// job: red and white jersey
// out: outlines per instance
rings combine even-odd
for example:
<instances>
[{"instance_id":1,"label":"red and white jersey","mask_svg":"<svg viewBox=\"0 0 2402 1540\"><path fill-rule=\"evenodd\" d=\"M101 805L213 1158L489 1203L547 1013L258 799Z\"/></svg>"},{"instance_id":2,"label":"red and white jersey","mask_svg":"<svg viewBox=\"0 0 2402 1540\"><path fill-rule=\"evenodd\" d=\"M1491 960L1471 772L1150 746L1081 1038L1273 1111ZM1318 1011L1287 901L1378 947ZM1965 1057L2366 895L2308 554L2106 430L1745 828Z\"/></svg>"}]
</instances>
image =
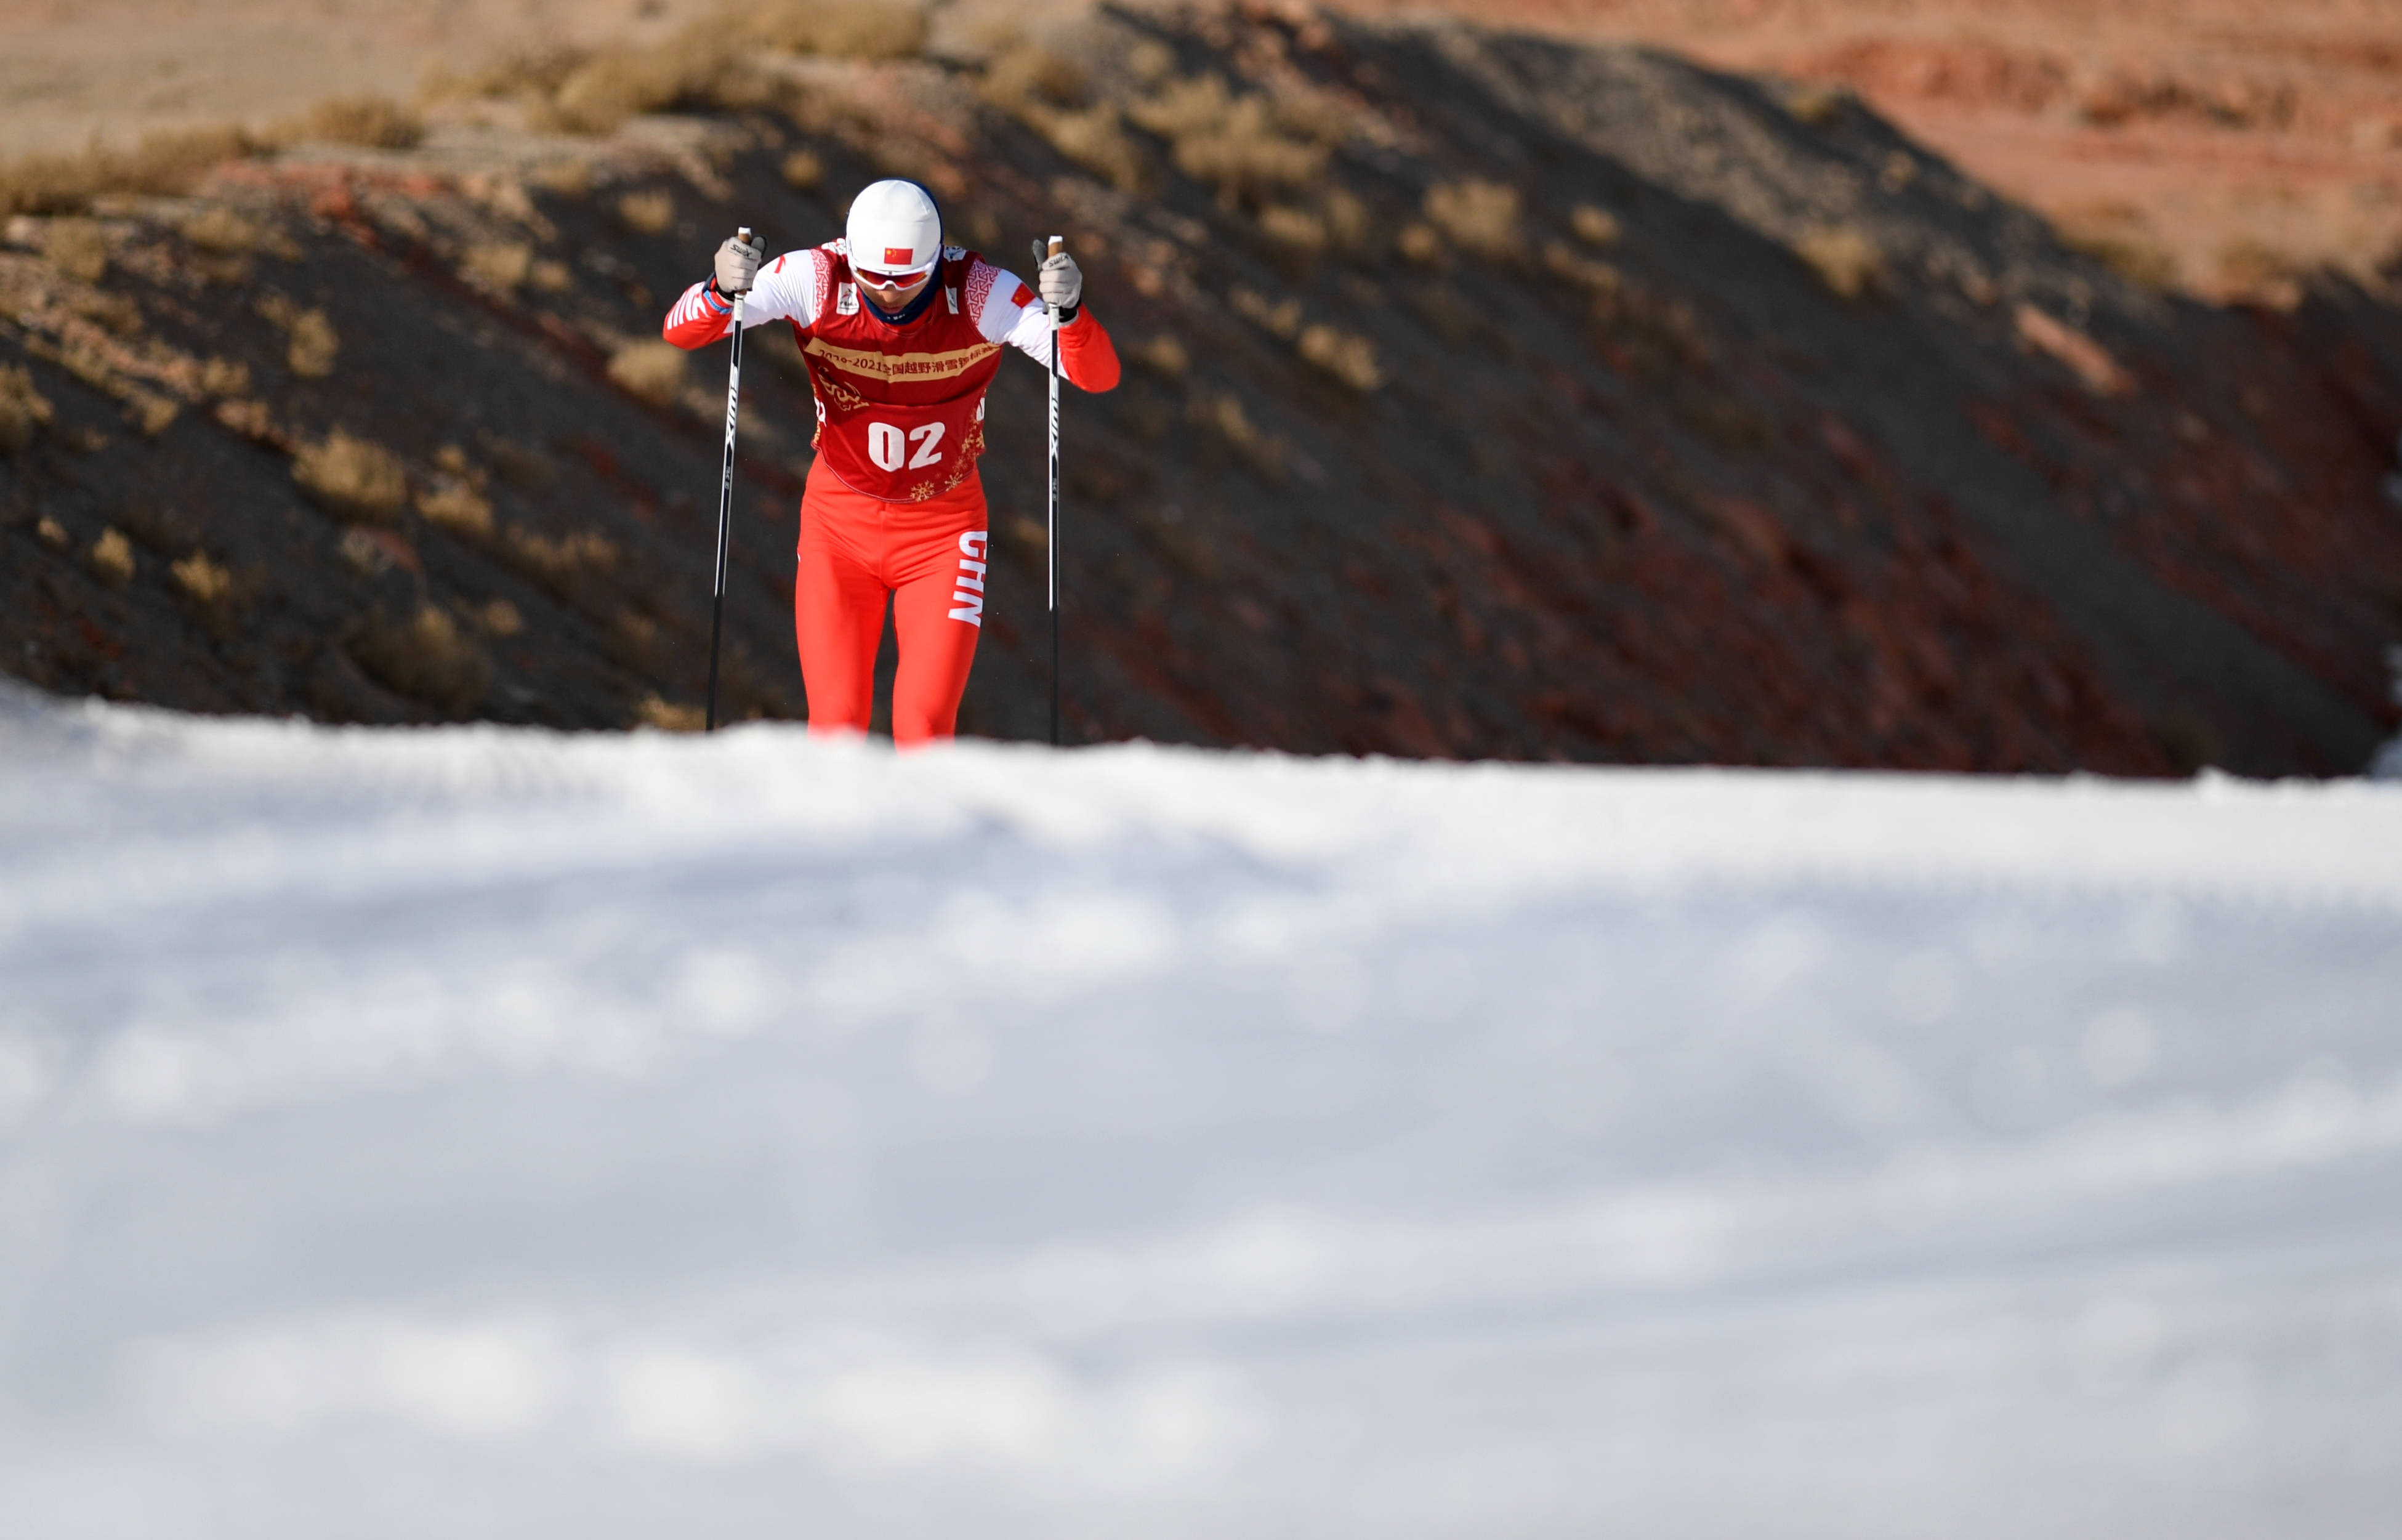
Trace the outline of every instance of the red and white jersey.
<instances>
[{"instance_id":1,"label":"red and white jersey","mask_svg":"<svg viewBox=\"0 0 2402 1540\"><path fill-rule=\"evenodd\" d=\"M956 246L943 250L926 308L906 324L893 325L876 315L850 277L846 243L839 240L820 247L789 253L762 268L745 305L745 328L778 319L793 324L811 378L820 427L813 442L833 472L855 491L888 502L921 502L954 489L969 478L983 449L984 398L1005 346L1016 348L1048 369L1052 337L1049 310L1028 283ZM1070 383L1103 392L1118 382L1118 363L1106 333L1086 310L1061 331L1061 367ZM669 315L662 334L682 348L697 348L725 336L732 309L702 283L687 291Z\"/></svg>"}]
</instances>

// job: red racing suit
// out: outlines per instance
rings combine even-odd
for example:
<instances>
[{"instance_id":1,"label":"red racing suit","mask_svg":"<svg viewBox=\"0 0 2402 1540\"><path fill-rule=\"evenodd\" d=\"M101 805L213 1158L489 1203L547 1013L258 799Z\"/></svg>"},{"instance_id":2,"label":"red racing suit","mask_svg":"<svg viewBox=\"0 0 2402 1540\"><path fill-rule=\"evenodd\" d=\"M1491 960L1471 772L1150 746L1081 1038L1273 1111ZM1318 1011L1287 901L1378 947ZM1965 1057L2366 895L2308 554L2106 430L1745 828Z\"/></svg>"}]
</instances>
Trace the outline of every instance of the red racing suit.
<instances>
[{"instance_id":1,"label":"red racing suit","mask_svg":"<svg viewBox=\"0 0 2402 1540\"><path fill-rule=\"evenodd\" d=\"M867 731L873 674L889 595L900 650L890 723L898 745L951 736L980 633L989 565L987 507L975 462L984 450L984 396L1007 345L1049 367L1052 332L1049 311L1027 282L959 248L945 247L919 311L898 325L879 316L852 282L844 241L786 254L762 268L745 306L745 327L781 318L793 325L811 378L818 422L813 463L801 502L794 623L812 731ZM1099 392L1116 385L1121 370L1109 337L1087 309L1059 331L1061 372L1080 388ZM670 311L662 334L676 346L694 350L725 336L732 307L704 283L693 285Z\"/></svg>"}]
</instances>

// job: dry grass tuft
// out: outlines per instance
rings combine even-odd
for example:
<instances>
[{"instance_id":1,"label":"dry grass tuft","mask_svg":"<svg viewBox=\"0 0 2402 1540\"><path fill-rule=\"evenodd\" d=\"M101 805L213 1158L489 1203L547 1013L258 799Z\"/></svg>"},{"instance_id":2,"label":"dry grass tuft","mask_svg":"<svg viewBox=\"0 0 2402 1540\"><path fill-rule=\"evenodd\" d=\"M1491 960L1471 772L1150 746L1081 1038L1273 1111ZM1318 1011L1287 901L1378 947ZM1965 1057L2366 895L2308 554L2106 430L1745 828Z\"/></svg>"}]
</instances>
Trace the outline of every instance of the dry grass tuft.
<instances>
[{"instance_id":1,"label":"dry grass tuft","mask_svg":"<svg viewBox=\"0 0 2402 1540\"><path fill-rule=\"evenodd\" d=\"M187 558L171 564L171 572L180 589L196 603L210 607L220 605L230 598L233 590L233 579L228 569L211 560L205 552L195 550Z\"/></svg>"},{"instance_id":2,"label":"dry grass tuft","mask_svg":"<svg viewBox=\"0 0 2402 1540\"><path fill-rule=\"evenodd\" d=\"M1471 178L1431 186L1424 197L1423 211L1428 220L1460 249L1490 258L1507 258L1519 254L1520 193L1514 186L1481 179Z\"/></svg>"},{"instance_id":3,"label":"dry grass tuft","mask_svg":"<svg viewBox=\"0 0 2402 1540\"><path fill-rule=\"evenodd\" d=\"M421 144L425 132L425 122L417 112L380 95L366 94L326 100L311 110L298 125L299 132L312 140L385 149L407 149Z\"/></svg>"},{"instance_id":4,"label":"dry grass tuft","mask_svg":"<svg viewBox=\"0 0 2402 1540\"><path fill-rule=\"evenodd\" d=\"M1422 222L1411 222L1403 227L1396 238L1396 246L1404 259L1420 266L1433 266L1441 260L1443 251L1441 234L1431 226Z\"/></svg>"},{"instance_id":5,"label":"dry grass tuft","mask_svg":"<svg viewBox=\"0 0 2402 1540\"><path fill-rule=\"evenodd\" d=\"M1579 204L1570 213L1570 227L1578 238L1597 248L1607 248L1616 243L1622 233L1621 222L1612 213L1594 204Z\"/></svg>"},{"instance_id":6,"label":"dry grass tuft","mask_svg":"<svg viewBox=\"0 0 2402 1540\"><path fill-rule=\"evenodd\" d=\"M1132 351L1135 360L1168 378L1178 378L1186 373L1190 364L1189 353L1183 343L1171 333L1162 332L1154 335Z\"/></svg>"},{"instance_id":7,"label":"dry grass tuft","mask_svg":"<svg viewBox=\"0 0 2402 1540\"><path fill-rule=\"evenodd\" d=\"M420 495L416 505L420 514L435 526L476 540L490 537L493 528L492 507L489 500L463 480L448 479Z\"/></svg>"},{"instance_id":8,"label":"dry grass tuft","mask_svg":"<svg viewBox=\"0 0 2402 1540\"><path fill-rule=\"evenodd\" d=\"M1560 241L1546 242L1543 252L1544 266L1552 273L1596 295L1612 296L1619 292L1622 280L1618 269L1609 264L1583 256Z\"/></svg>"},{"instance_id":9,"label":"dry grass tuft","mask_svg":"<svg viewBox=\"0 0 2402 1540\"><path fill-rule=\"evenodd\" d=\"M1190 176L1216 186L1223 199L1237 200L1259 198L1309 182L1322 172L1328 154L1323 146L1286 138L1276 131L1265 101L1253 96L1238 102L1216 130L1176 141L1174 155L1178 167Z\"/></svg>"},{"instance_id":10,"label":"dry grass tuft","mask_svg":"<svg viewBox=\"0 0 2402 1540\"><path fill-rule=\"evenodd\" d=\"M562 70L532 72L552 76L536 84L527 120L535 129L597 136L610 134L632 116L686 105L746 105L760 101L766 88L744 60L742 39L728 26L704 23L689 27L662 44L646 48L622 45L598 50L573 60Z\"/></svg>"},{"instance_id":11,"label":"dry grass tuft","mask_svg":"<svg viewBox=\"0 0 2402 1540\"><path fill-rule=\"evenodd\" d=\"M1146 86L1155 86L1169 77L1175 71L1178 59L1173 48L1158 39L1142 39L1126 53L1125 69L1135 80Z\"/></svg>"},{"instance_id":12,"label":"dry grass tuft","mask_svg":"<svg viewBox=\"0 0 2402 1540\"><path fill-rule=\"evenodd\" d=\"M1817 226L1804 231L1793 248L1830 292L1846 300L1854 300L1871 293L1880 283L1883 272L1883 254L1871 237L1855 226Z\"/></svg>"},{"instance_id":13,"label":"dry grass tuft","mask_svg":"<svg viewBox=\"0 0 2402 1540\"><path fill-rule=\"evenodd\" d=\"M1808 83L1794 87L1783 103L1789 116L1796 121L1809 127L1825 128L1839 120L1855 97L1847 87L1838 84Z\"/></svg>"},{"instance_id":14,"label":"dry grass tuft","mask_svg":"<svg viewBox=\"0 0 2402 1540\"><path fill-rule=\"evenodd\" d=\"M274 445L282 442L269 407L261 400L228 399L219 402L212 414L216 421L240 436L256 443Z\"/></svg>"},{"instance_id":15,"label":"dry grass tuft","mask_svg":"<svg viewBox=\"0 0 2402 1540\"><path fill-rule=\"evenodd\" d=\"M2176 257L2165 248L2133 232L2091 229L2066 229L2060 233L2064 247L2097 261L2137 286L2165 293L2175 288L2180 273Z\"/></svg>"},{"instance_id":16,"label":"dry grass tuft","mask_svg":"<svg viewBox=\"0 0 2402 1540\"><path fill-rule=\"evenodd\" d=\"M129 394L124 410L124 417L146 437L156 437L175 420L180 412L180 404L172 398L152 392L137 391Z\"/></svg>"},{"instance_id":17,"label":"dry grass tuft","mask_svg":"<svg viewBox=\"0 0 2402 1540\"><path fill-rule=\"evenodd\" d=\"M49 220L43 236L44 255L63 273L86 282L97 283L106 273L109 260L108 241L101 226L90 219L62 217Z\"/></svg>"},{"instance_id":18,"label":"dry grass tuft","mask_svg":"<svg viewBox=\"0 0 2402 1540\"><path fill-rule=\"evenodd\" d=\"M596 530L584 530L553 539L518 526L508 528L502 551L523 571L562 596L587 576L614 569L620 556L614 543Z\"/></svg>"},{"instance_id":19,"label":"dry grass tuft","mask_svg":"<svg viewBox=\"0 0 2402 1540\"><path fill-rule=\"evenodd\" d=\"M867 61L912 58L923 50L929 31L925 12L905 0L782 0L779 3L745 5L734 13L742 18L751 37L766 47L830 57Z\"/></svg>"},{"instance_id":20,"label":"dry grass tuft","mask_svg":"<svg viewBox=\"0 0 2402 1540\"><path fill-rule=\"evenodd\" d=\"M203 394L215 397L240 397L248 395L251 388L250 372L245 364L213 355L202 363L200 385Z\"/></svg>"},{"instance_id":21,"label":"dry grass tuft","mask_svg":"<svg viewBox=\"0 0 2402 1540\"><path fill-rule=\"evenodd\" d=\"M527 281L533 264L533 249L522 242L482 242L470 247L462 263L462 275L474 285L502 296L511 295Z\"/></svg>"},{"instance_id":22,"label":"dry grass tuft","mask_svg":"<svg viewBox=\"0 0 2402 1540\"><path fill-rule=\"evenodd\" d=\"M1365 200L1343 186L1328 186L1321 200L1321 208L1330 241L1334 247L1344 252L1356 253L1367 248L1373 237L1375 226L1374 212Z\"/></svg>"},{"instance_id":23,"label":"dry grass tuft","mask_svg":"<svg viewBox=\"0 0 2402 1540\"><path fill-rule=\"evenodd\" d=\"M1150 182L1150 162L1141 148L1125 131L1116 106L1105 103L1083 112L1053 112L1038 126L1054 147L1072 162L1121 190L1128 192L1140 192Z\"/></svg>"},{"instance_id":24,"label":"dry grass tuft","mask_svg":"<svg viewBox=\"0 0 2402 1540\"><path fill-rule=\"evenodd\" d=\"M628 192L618 199L615 211L618 220L628 228L638 233L651 235L662 234L672 226L675 218L675 205L672 196L664 189Z\"/></svg>"},{"instance_id":25,"label":"dry grass tuft","mask_svg":"<svg viewBox=\"0 0 2402 1540\"><path fill-rule=\"evenodd\" d=\"M808 148L798 148L785 156L780 166L781 176L788 186L797 190L811 190L821 185L824 174L823 158L817 152Z\"/></svg>"},{"instance_id":26,"label":"dry grass tuft","mask_svg":"<svg viewBox=\"0 0 2402 1540\"><path fill-rule=\"evenodd\" d=\"M580 199L589 195L592 185L592 169L589 161L571 158L547 162L536 168L530 178L534 185L557 196L572 199Z\"/></svg>"},{"instance_id":27,"label":"dry grass tuft","mask_svg":"<svg viewBox=\"0 0 2402 1540\"><path fill-rule=\"evenodd\" d=\"M646 696L637 707L635 725L670 733L699 733L705 728L705 711L700 706L670 702L655 693Z\"/></svg>"},{"instance_id":28,"label":"dry grass tuft","mask_svg":"<svg viewBox=\"0 0 2402 1540\"><path fill-rule=\"evenodd\" d=\"M1303 309L1299 298L1289 296L1278 302L1271 302L1265 296L1247 287L1236 287L1228 296L1235 310L1280 339L1291 340L1297 337L1301 328Z\"/></svg>"},{"instance_id":29,"label":"dry grass tuft","mask_svg":"<svg viewBox=\"0 0 2402 1540\"><path fill-rule=\"evenodd\" d=\"M1037 105L1063 108L1078 108L1085 103L1090 90L1084 71L1072 62L1035 45L1020 45L1000 53L987 68L980 88L987 99L1014 113Z\"/></svg>"},{"instance_id":30,"label":"dry grass tuft","mask_svg":"<svg viewBox=\"0 0 2402 1540\"><path fill-rule=\"evenodd\" d=\"M530 282L536 291L545 293L562 293L573 287L573 270L562 261L545 258L533 262L530 273Z\"/></svg>"},{"instance_id":31,"label":"dry grass tuft","mask_svg":"<svg viewBox=\"0 0 2402 1540\"><path fill-rule=\"evenodd\" d=\"M338 336L322 309L304 309L287 296L277 295L259 300L256 312L287 335L286 361L293 373L303 378L316 378L330 376L338 350Z\"/></svg>"},{"instance_id":32,"label":"dry grass tuft","mask_svg":"<svg viewBox=\"0 0 2402 1540\"><path fill-rule=\"evenodd\" d=\"M1189 176L1215 186L1224 202L1252 202L1311 181L1325 168L1328 144L1287 134L1288 124L1275 103L1258 95L1236 96L1222 76L1211 74L1169 81L1153 94L1130 103L1125 113L1137 125L1171 142L1175 164Z\"/></svg>"},{"instance_id":33,"label":"dry grass tuft","mask_svg":"<svg viewBox=\"0 0 2402 1540\"><path fill-rule=\"evenodd\" d=\"M2298 296L2304 267L2287 253L2257 239L2246 237L2229 241L2217 254L2218 279L2229 289L2247 297L2264 298L2281 306Z\"/></svg>"},{"instance_id":34,"label":"dry grass tuft","mask_svg":"<svg viewBox=\"0 0 2402 1540\"><path fill-rule=\"evenodd\" d=\"M295 458L294 477L324 507L339 517L356 522L383 523L396 516L406 502L407 486L405 468L397 456L380 446L338 429L319 444L303 447Z\"/></svg>"},{"instance_id":35,"label":"dry grass tuft","mask_svg":"<svg viewBox=\"0 0 2402 1540\"><path fill-rule=\"evenodd\" d=\"M611 358L606 373L611 381L630 393L656 406L666 406L674 404L687 378L687 355L683 351L661 339L632 343L618 350Z\"/></svg>"},{"instance_id":36,"label":"dry grass tuft","mask_svg":"<svg viewBox=\"0 0 2402 1540\"><path fill-rule=\"evenodd\" d=\"M37 429L49 423L53 417L52 403L35 387L29 370L15 366L0 366L0 454L13 455L29 447Z\"/></svg>"},{"instance_id":37,"label":"dry grass tuft","mask_svg":"<svg viewBox=\"0 0 2402 1540\"><path fill-rule=\"evenodd\" d=\"M1003 51L987 69L980 89L986 99L1033 129L1070 161L1125 191L1140 191L1149 182L1150 163L1141 147L1125 132L1118 106L1109 102L1085 108L1089 89L1083 71L1071 62L1038 47L1024 45Z\"/></svg>"},{"instance_id":38,"label":"dry grass tuft","mask_svg":"<svg viewBox=\"0 0 2402 1540\"><path fill-rule=\"evenodd\" d=\"M64 527L53 517L46 515L39 519L36 528L36 535L46 544L55 549L63 550L71 544L71 538Z\"/></svg>"},{"instance_id":39,"label":"dry grass tuft","mask_svg":"<svg viewBox=\"0 0 2402 1540\"><path fill-rule=\"evenodd\" d=\"M183 225L184 237L198 250L219 255L245 255L258 249L267 238L264 230L255 223L224 205L213 205Z\"/></svg>"},{"instance_id":40,"label":"dry grass tuft","mask_svg":"<svg viewBox=\"0 0 2402 1540\"><path fill-rule=\"evenodd\" d=\"M1326 372L1348 387L1363 394L1378 390L1384 382L1373 342L1365 337L1343 332L1323 323L1307 326L1299 337L1298 351L1303 359Z\"/></svg>"},{"instance_id":41,"label":"dry grass tuft","mask_svg":"<svg viewBox=\"0 0 2402 1540\"><path fill-rule=\"evenodd\" d=\"M1327 221L1311 210L1282 204L1272 204L1260 211L1259 221L1262 234L1271 242L1282 250L1299 256L1312 256L1324 250L1331 243Z\"/></svg>"},{"instance_id":42,"label":"dry grass tuft","mask_svg":"<svg viewBox=\"0 0 2402 1540\"><path fill-rule=\"evenodd\" d=\"M480 607L476 613L476 624L489 635L503 638L516 636L523 630L523 618L517 607L507 599L494 598Z\"/></svg>"},{"instance_id":43,"label":"dry grass tuft","mask_svg":"<svg viewBox=\"0 0 2402 1540\"><path fill-rule=\"evenodd\" d=\"M1216 73L1166 81L1153 93L1128 105L1128 116L1140 127L1173 142L1213 131L1225 119L1235 99L1223 77Z\"/></svg>"},{"instance_id":44,"label":"dry grass tuft","mask_svg":"<svg viewBox=\"0 0 2402 1540\"><path fill-rule=\"evenodd\" d=\"M1288 447L1283 438L1261 429L1251 421L1239 398L1229 392L1195 400L1194 416L1217 430L1235 451L1268 479L1274 480L1282 477Z\"/></svg>"},{"instance_id":45,"label":"dry grass tuft","mask_svg":"<svg viewBox=\"0 0 2402 1540\"><path fill-rule=\"evenodd\" d=\"M105 529L88 553L88 558L96 577L111 587L120 587L129 583L135 571L135 561L131 543L123 533L111 527Z\"/></svg>"},{"instance_id":46,"label":"dry grass tuft","mask_svg":"<svg viewBox=\"0 0 2402 1540\"><path fill-rule=\"evenodd\" d=\"M528 123L536 129L603 136L635 115L685 107L747 108L766 105L790 90L752 63L754 54L784 50L869 61L916 56L923 48L928 24L920 8L892 0L755 0L698 20L660 43L527 55L458 85L475 94L521 97L529 103Z\"/></svg>"},{"instance_id":47,"label":"dry grass tuft","mask_svg":"<svg viewBox=\"0 0 2402 1540\"><path fill-rule=\"evenodd\" d=\"M351 642L351 651L366 672L393 690L454 718L470 714L482 701L489 687L490 667L481 652L445 611L427 603L409 621L395 626L380 622L368 626Z\"/></svg>"},{"instance_id":48,"label":"dry grass tuft","mask_svg":"<svg viewBox=\"0 0 2402 1540\"><path fill-rule=\"evenodd\" d=\"M131 149L93 148L77 154L29 156L0 168L0 214L72 213L88 209L95 197L113 193L165 195L185 193L200 174L225 162L255 154L264 146L240 128L227 127L154 133Z\"/></svg>"}]
</instances>

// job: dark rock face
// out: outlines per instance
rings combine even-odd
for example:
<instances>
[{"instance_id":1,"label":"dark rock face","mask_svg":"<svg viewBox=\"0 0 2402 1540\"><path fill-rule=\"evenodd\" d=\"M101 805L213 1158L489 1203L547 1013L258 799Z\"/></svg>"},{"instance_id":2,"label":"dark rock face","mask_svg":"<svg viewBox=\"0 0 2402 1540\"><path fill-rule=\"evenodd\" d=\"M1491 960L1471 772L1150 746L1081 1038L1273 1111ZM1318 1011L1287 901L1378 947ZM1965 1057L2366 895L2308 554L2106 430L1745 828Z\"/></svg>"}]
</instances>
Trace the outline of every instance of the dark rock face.
<instances>
[{"instance_id":1,"label":"dark rock face","mask_svg":"<svg viewBox=\"0 0 2402 1540\"><path fill-rule=\"evenodd\" d=\"M1001 90L1004 69L877 66L601 158L595 187L449 167L439 134L411 157L252 167L212 190L272 237L233 259L193 244L191 210L145 204L112 216L112 271L94 287L24 254L0 254L0 368L19 366L49 412L0 463L0 666L45 686L194 708L396 722L475 716L591 729L672 719L698 698L705 662L722 353L647 375L625 355L737 222L787 249L832 238L852 186L898 169L936 187L960 238L1012 266L1029 235L1067 231L1129 368L1117 392L1067 403L1064 562L1070 735L1409 755L2171 774L2211 762L2249 774L2354 772L2390 727L2384 649L2402 636L2402 515L2382 490L2402 420L2402 311L2360 289L2321 283L2292 311L2212 310L2132 285L1840 97L1714 74L1655 55L1475 32L1223 17L1111 18L1057 41L1048 97ZM789 557L811 413L791 338L761 333L748 358L726 692L733 714L799 715ZM1036 737L1047 720L1040 375L1005 367L987 433L998 577L963 730ZM296 480L293 456L342 431L374 442L404 468L406 502L334 492ZM302 355L309 310L339 339L330 373ZM113 529L131 571L94 554Z\"/></svg>"}]
</instances>

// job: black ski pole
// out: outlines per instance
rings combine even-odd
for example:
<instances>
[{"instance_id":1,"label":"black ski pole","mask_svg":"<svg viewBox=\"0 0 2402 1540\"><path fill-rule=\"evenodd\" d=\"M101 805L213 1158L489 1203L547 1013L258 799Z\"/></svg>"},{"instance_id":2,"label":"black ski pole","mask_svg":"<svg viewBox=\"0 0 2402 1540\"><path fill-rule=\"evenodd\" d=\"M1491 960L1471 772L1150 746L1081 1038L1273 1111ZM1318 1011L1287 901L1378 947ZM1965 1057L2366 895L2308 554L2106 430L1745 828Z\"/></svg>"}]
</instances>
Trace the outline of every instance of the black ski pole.
<instances>
[{"instance_id":1,"label":"black ski pole","mask_svg":"<svg viewBox=\"0 0 2402 1540\"><path fill-rule=\"evenodd\" d=\"M1048 499L1046 517L1047 594L1051 638L1050 741L1055 748L1061 744L1060 709L1058 516L1060 507L1059 445L1061 363L1059 353L1059 325L1056 308L1050 308L1051 326L1048 391ZM1053 235L1046 244L1039 240L1032 244L1037 266L1062 252L1065 238Z\"/></svg>"},{"instance_id":2,"label":"black ski pole","mask_svg":"<svg viewBox=\"0 0 2402 1540\"><path fill-rule=\"evenodd\" d=\"M705 731L713 732L716 725L720 644L730 544L730 521L739 392L739 376L746 293L734 296L730 330L730 363L713 581L712 614L706 702ZM752 240L751 227L739 227L739 238L746 246Z\"/></svg>"}]
</instances>

